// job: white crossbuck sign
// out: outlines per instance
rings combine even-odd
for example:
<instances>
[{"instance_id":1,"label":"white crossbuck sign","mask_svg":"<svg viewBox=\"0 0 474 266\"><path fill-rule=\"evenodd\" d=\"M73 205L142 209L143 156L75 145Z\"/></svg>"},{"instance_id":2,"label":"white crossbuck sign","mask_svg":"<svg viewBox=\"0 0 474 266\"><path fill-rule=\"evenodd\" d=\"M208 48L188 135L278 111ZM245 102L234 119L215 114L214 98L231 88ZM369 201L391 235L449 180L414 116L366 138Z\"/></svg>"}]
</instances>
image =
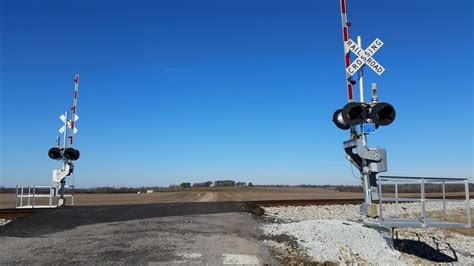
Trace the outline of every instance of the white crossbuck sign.
<instances>
[{"instance_id":1,"label":"white crossbuck sign","mask_svg":"<svg viewBox=\"0 0 474 266\"><path fill-rule=\"evenodd\" d=\"M63 134L66 129L66 125L67 125L68 128L72 128L72 120L67 120L66 122L67 117L63 114L59 117L62 122L65 123L65 125L63 125L58 131ZM78 120L79 118L75 113L74 116L74 122ZM73 134L76 134L78 130L74 125Z\"/></svg>"},{"instance_id":2,"label":"white crossbuck sign","mask_svg":"<svg viewBox=\"0 0 474 266\"><path fill-rule=\"evenodd\" d=\"M350 39L345 42L346 47L351 51L359 57L351 63L346 69L346 72L351 76L355 74L364 64L368 66L372 69L380 76L385 70L383 66L382 66L374 59L371 57L382 47L383 43L380 39L376 38L365 50L358 46L357 43Z\"/></svg>"}]
</instances>

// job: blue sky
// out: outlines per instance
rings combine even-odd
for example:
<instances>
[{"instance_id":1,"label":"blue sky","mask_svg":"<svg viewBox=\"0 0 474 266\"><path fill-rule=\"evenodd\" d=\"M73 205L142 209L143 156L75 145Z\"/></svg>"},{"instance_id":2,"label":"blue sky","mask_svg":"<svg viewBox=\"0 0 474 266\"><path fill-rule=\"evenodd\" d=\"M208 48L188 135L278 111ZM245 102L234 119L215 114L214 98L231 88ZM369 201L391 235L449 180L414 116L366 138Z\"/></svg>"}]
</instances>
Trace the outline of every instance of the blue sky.
<instances>
[{"instance_id":1,"label":"blue sky","mask_svg":"<svg viewBox=\"0 0 474 266\"><path fill-rule=\"evenodd\" d=\"M343 153L342 142L348 138L348 133L337 128L331 123L332 113L346 103L345 81L339 0L277 1L10 1L0 0L0 91L0 185L11 186L18 184L49 184L52 169L59 164L48 158L47 151L53 144L61 123L58 116L72 105L73 74L81 74L79 90L76 146L82 153L76 164L75 184L80 187L169 185L187 181L194 182L226 178L263 184L358 184ZM369 137L369 144L388 149L389 175L473 176L473 8L470 0L370 1L348 0L351 39L361 34L366 45L378 36L386 44L373 56L387 69L381 77L366 68L366 89L372 81L380 84L380 99L395 105L398 120Z\"/></svg>"}]
</instances>

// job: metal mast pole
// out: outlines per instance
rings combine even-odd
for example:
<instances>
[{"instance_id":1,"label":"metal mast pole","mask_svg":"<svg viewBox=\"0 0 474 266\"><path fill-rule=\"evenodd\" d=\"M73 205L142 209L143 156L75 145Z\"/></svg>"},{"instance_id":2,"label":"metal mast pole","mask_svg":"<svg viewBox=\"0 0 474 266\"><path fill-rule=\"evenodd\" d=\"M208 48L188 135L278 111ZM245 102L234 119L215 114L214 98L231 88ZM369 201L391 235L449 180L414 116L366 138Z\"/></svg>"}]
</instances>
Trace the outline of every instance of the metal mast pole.
<instances>
[{"instance_id":1,"label":"metal mast pole","mask_svg":"<svg viewBox=\"0 0 474 266\"><path fill-rule=\"evenodd\" d=\"M362 158L362 163L361 176L363 184L363 189L365 202L366 204L370 204L372 203L370 193L369 175L367 169L367 160L366 160ZM363 69L363 65L358 71L358 77L359 91L360 101L361 103L365 103L364 96L364 91L363 76L364 78ZM361 137L363 145L364 146L368 145L367 144L367 135L364 131L364 128L362 123L360 126ZM362 38L361 36L357 36L357 43L359 47L362 47Z\"/></svg>"},{"instance_id":2,"label":"metal mast pole","mask_svg":"<svg viewBox=\"0 0 474 266\"><path fill-rule=\"evenodd\" d=\"M365 102L364 97L364 93L363 76L364 78L363 70L364 66L362 66L358 71L358 78L359 88L360 98L360 102L363 103ZM357 36L357 42L359 47L362 47L362 38L361 36Z\"/></svg>"},{"instance_id":3,"label":"metal mast pole","mask_svg":"<svg viewBox=\"0 0 474 266\"><path fill-rule=\"evenodd\" d=\"M364 96L364 91L363 76L364 78L363 70L364 66L362 66L358 71L358 79L359 89L360 101L361 103L365 103ZM366 141L366 134L364 131L363 124L361 124L360 127L362 141L364 146L367 144ZM362 38L361 36L357 36L357 42L359 47L362 47Z\"/></svg>"},{"instance_id":4,"label":"metal mast pole","mask_svg":"<svg viewBox=\"0 0 474 266\"><path fill-rule=\"evenodd\" d=\"M67 110L64 114L65 118L64 122L64 126L63 141L63 148L66 148L67 142L67 131L68 126L67 124L68 118L68 114Z\"/></svg>"}]
</instances>

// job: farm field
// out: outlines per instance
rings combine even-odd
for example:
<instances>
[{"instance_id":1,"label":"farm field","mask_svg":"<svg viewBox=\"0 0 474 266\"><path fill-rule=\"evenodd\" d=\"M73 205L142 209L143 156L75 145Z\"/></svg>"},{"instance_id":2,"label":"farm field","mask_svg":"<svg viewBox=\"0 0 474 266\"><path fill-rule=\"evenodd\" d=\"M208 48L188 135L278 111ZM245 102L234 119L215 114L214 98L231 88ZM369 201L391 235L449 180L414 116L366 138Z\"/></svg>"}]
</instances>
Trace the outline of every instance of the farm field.
<instances>
[{"instance_id":1,"label":"farm field","mask_svg":"<svg viewBox=\"0 0 474 266\"><path fill-rule=\"evenodd\" d=\"M144 193L140 194L131 193L91 194L74 194L74 205L105 205L128 204L165 203L182 202L219 201L283 200L316 199L357 199L362 198L362 193L346 192L341 192L333 190L327 190L315 188L274 187L212 187L208 188L194 188L159 191L149 194ZM15 205L15 195L11 193L0 194L0 208L13 208ZM43 204L47 203L37 199L37 204ZM67 199L68 203L71 200Z\"/></svg>"},{"instance_id":2,"label":"farm field","mask_svg":"<svg viewBox=\"0 0 474 266\"><path fill-rule=\"evenodd\" d=\"M174 190L168 189L161 191L156 191L150 194L144 193L140 194L132 193L89 194L74 194L74 205L109 205L132 204L167 203L192 202L234 201L295 200L341 199L362 199L362 193L354 192L342 192L334 190L315 188L287 187L211 187L207 188L198 188L178 189ZM0 209L10 208L14 208L15 204L15 195L11 193L0 194ZM35 204L47 204L46 199L37 199ZM463 193L447 193L447 196L461 196ZM399 194L404 196L419 197L419 195L413 194ZM427 197L432 196L440 196L439 194L431 193L427 193ZM67 204L70 205L70 199L67 197ZM388 192L385 196L392 196ZM474 194L471 192L471 198Z\"/></svg>"}]
</instances>

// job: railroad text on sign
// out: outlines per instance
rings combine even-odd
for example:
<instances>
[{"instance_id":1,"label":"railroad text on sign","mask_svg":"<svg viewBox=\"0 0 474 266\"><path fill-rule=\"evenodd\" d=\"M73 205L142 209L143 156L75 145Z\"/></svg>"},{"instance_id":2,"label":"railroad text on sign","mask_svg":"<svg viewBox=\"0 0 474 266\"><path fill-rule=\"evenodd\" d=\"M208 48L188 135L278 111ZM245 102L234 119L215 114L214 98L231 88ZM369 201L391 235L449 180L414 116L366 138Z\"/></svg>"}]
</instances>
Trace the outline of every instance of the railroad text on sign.
<instances>
[{"instance_id":1,"label":"railroad text on sign","mask_svg":"<svg viewBox=\"0 0 474 266\"><path fill-rule=\"evenodd\" d=\"M379 50L383 43L380 39L376 38L365 50L358 46L357 43L350 39L345 42L346 47L351 51L359 57L355 60L346 68L346 72L351 76L355 74L364 64L368 66L372 69L379 75L380 75L385 71L384 67L375 60L372 56Z\"/></svg>"}]
</instances>

